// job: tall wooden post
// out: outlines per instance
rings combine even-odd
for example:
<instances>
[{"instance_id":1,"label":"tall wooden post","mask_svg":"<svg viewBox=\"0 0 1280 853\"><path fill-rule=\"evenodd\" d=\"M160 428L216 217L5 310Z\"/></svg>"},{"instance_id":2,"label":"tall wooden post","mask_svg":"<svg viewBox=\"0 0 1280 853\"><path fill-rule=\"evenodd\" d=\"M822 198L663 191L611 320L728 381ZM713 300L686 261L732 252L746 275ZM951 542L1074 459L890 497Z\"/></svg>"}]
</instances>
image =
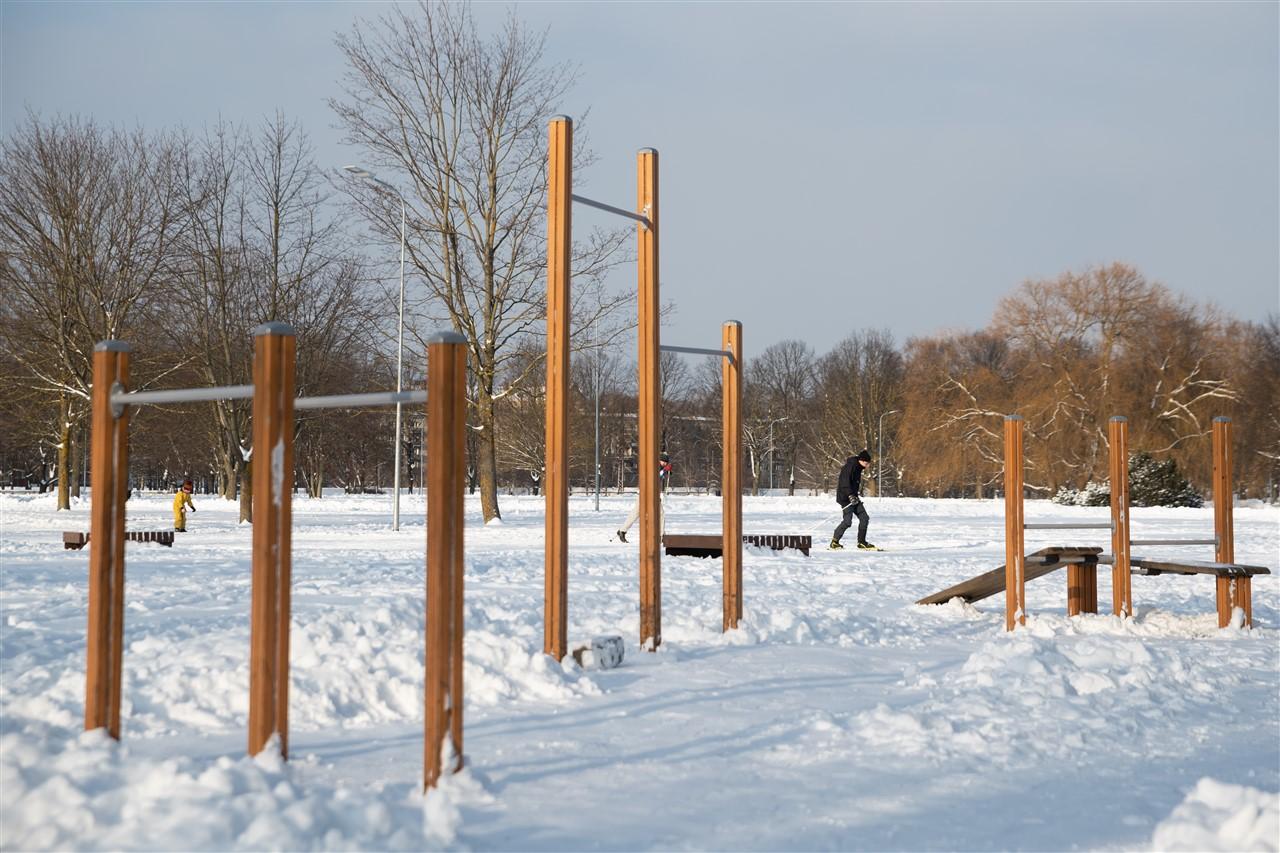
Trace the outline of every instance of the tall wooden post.
<instances>
[{"instance_id":1,"label":"tall wooden post","mask_svg":"<svg viewBox=\"0 0 1280 853\"><path fill-rule=\"evenodd\" d=\"M1214 508L1215 550L1215 561L1221 563L1234 563L1233 511L1233 486L1232 421L1226 417L1215 417L1212 426L1212 450L1213 454L1212 483ZM1232 578L1222 577L1216 578L1219 627L1229 626L1232 613L1235 607L1243 608L1246 626L1252 627L1251 598L1251 579L1248 575Z\"/></svg>"},{"instance_id":2,"label":"tall wooden post","mask_svg":"<svg viewBox=\"0 0 1280 853\"><path fill-rule=\"evenodd\" d=\"M1024 564L1025 556L1023 446L1023 418L1017 415L1009 415L1004 420L1004 471L1006 539L1006 630L1013 631L1015 624L1025 624L1025 577Z\"/></svg>"},{"instance_id":3,"label":"tall wooden post","mask_svg":"<svg viewBox=\"0 0 1280 853\"><path fill-rule=\"evenodd\" d=\"M1128 425L1126 417L1114 416L1109 420L1109 453L1113 563L1112 567L1113 615L1132 616L1132 596L1130 554L1130 512L1128 458Z\"/></svg>"},{"instance_id":4,"label":"tall wooden post","mask_svg":"<svg viewBox=\"0 0 1280 853\"><path fill-rule=\"evenodd\" d=\"M723 631L737 628L743 613L742 564L743 545L742 534L742 495L740 482L742 461L741 379L743 366L742 323L729 320L722 325L722 350L733 354L722 358L723 431L722 438L723 449L721 487L722 501Z\"/></svg>"},{"instance_id":5,"label":"tall wooden post","mask_svg":"<svg viewBox=\"0 0 1280 853\"><path fill-rule=\"evenodd\" d=\"M120 739L125 565L125 499L128 480L128 410L122 406L117 417L109 399L115 385L122 391L128 382L130 345L120 341L101 341L94 349L91 424L91 464L92 478L89 551L89 583L85 716L85 729L106 728L111 738Z\"/></svg>"},{"instance_id":6,"label":"tall wooden post","mask_svg":"<svg viewBox=\"0 0 1280 853\"><path fill-rule=\"evenodd\" d=\"M424 787L434 787L443 772L456 772L463 765L463 606L464 528L463 496L466 460L465 425L466 406L465 395L466 338L454 332L439 332L428 339L426 582L425 713L424 722Z\"/></svg>"},{"instance_id":7,"label":"tall wooden post","mask_svg":"<svg viewBox=\"0 0 1280 853\"><path fill-rule=\"evenodd\" d=\"M658 228L658 152L650 147L638 151L638 212L647 218L648 224L637 225L638 247L638 292L639 314L638 337L638 435L640 642L642 647L655 651L661 640L661 528L658 474L661 410L659 391L660 350Z\"/></svg>"},{"instance_id":8,"label":"tall wooden post","mask_svg":"<svg viewBox=\"0 0 1280 853\"><path fill-rule=\"evenodd\" d=\"M567 653L568 480L569 349L572 180L572 120L566 116L555 116L549 123L547 227L547 318L545 469L543 482L545 499L544 610L544 653L560 661Z\"/></svg>"},{"instance_id":9,"label":"tall wooden post","mask_svg":"<svg viewBox=\"0 0 1280 853\"><path fill-rule=\"evenodd\" d=\"M296 339L294 328L282 322L268 322L255 328L253 419L254 474L252 485L252 578L250 684L248 751L251 756L263 751L272 735L278 735L281 756L288 757L288 705L291 566L291 501L294 472L293 446Z\"/></svg>"}]
</instances>

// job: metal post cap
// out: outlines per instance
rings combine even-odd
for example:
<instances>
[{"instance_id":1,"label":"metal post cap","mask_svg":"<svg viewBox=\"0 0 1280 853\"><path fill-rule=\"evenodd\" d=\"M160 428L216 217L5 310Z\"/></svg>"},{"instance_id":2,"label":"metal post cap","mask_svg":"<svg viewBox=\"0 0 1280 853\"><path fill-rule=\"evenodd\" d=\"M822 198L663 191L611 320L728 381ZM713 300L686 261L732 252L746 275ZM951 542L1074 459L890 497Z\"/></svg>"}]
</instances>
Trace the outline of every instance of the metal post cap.
<instances>
[{"instance_id":1,"label":"metal post cap","mask_svg":"<svg viewBox=\"0 0 1280 853\"><path fill-rule=\"evenodd\" d=\"M1123 416L1112 416L1110 419L1111 422L1127 422L1127 417Z\"/></svg>"},{"instance_id":2,"label":"metal post cap","mask_svg":"<svg viewBox=\"0 0 1280 853\"><path fill-rule=\"evenodd\" d=\"M464 336L454 331L442 330L434 333L425 339L428 345L435 344L466 344L467 340Z\"/></svg>"},{"instance_id":3,"label":"metal post cap","mask_svg":"<svg viewBox=\"0 0 1280 853\"><path fill-rule=\"evenodd\" d=\"M1233 422L1231 418L1227 416L1217 416L1213 418L1213 422L1229 423Z\"/></svg>"},{"instance_id":4,"label":"metal post cap","mask_svg":"<svg viewBox=\"0 0 1280 853\"><path fill-rule=\"evenodd\" d=\"M124 341L112 340L103 340L95 344L94 351L121 352L131 352L131 348L130 344Z\"/></svg>"},{"instance_id":5,"label":"metal post cap","mask_svg":"<svg viewBox=\"0 0 1280 853\"><path fill-rule=\"evenodd\" d=\"M254 328L253 333L254 336L272 335L296 336L296 330L289 324L278 321L269 321L261 324Z\"/></svg>"},{"instance_id":6,"label":"metal post cap","mask_svg":"<svg viewBox=\"0 0 1280 853\"><path fill-rule=\"evenodd\" d=\"M560 122L560 121L572 123L572 119L570 116L562 114L558 114L553 116L549 120L549 122Z\"/></svg>"},{"instance_id":7,"label":"metal post cap","mask_svg":"<svg viewBox=\"0 0 1280 853\"><path fill-rule=\"evenodd\" d=\"M1006 415L1005 418L1006 421L1019 421L1023 420L1023 416L1016 414L1012 414L1010 415Z\"/></svg>"}]
</instances>

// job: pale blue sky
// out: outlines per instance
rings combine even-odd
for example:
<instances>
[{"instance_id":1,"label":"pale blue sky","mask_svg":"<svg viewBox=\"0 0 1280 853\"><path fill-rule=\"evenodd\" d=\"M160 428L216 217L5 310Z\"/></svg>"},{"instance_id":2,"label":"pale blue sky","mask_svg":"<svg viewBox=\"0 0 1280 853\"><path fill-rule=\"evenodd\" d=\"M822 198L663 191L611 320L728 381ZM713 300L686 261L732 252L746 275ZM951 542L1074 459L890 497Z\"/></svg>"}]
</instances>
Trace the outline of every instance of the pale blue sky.
<instances>
[{"instance_id":1,"label":"pale blue sky","mask_svg":"<svg viewBox=\"0 0 1280 853\"><path fill-rule=\"evenodd\" d=\"M743 320L749 350L797 337L823 352L855 328L888 328L898 337L983 326L1002 296L1024 280L1120 259L1198 301L1213 301L1237 317L1259 320L1280 307L1280 4L1219 3L792 4L516 3L528 23L549 27L548 58L578 62L581 78L560 111L576 117L591 109L588 130L599 160L579 181L578 191L623 207L634 205L636 149L651 146L661 151L662 295L678 305L663 341L694 346L717 343L721 320ZM359 158L339 146L325 98L335 95L342 66L332 34L387 7L378 3L4 3L0 4L3 57L0 118L7 131L29 105L44 114L80 113L108 123L199 126L218 117L252 121L281 108L305 123L323 160L336 166ZM507 4L477 6L483 22L500 21ZM582 227L605 215L580 208L574 219Z\"/></svg>"}]
</instances>

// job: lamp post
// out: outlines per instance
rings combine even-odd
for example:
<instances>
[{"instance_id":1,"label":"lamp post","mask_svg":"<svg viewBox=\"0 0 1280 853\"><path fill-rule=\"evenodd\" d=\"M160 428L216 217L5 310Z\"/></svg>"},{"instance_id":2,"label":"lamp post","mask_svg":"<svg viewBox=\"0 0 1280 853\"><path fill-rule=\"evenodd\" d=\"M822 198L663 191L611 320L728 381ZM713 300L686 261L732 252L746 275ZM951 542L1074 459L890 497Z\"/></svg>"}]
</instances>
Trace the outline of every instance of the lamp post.
<instances>
[{"instance_id":1,"label":"lamp post","mask_svg":"<svg viewBox=\"0 0 1280 853\"><path fill-rule=\"evenodd\" d=\"M877 470L876 483L877 499L882 498L882 451L883 419L885 416L898 413L899 410L892 410L880 414L878 421L877 444L878 444L877 455Z\"/></svg>"},{"instance_id":2,"label":"lamp post","mask_svg":"<svg viewBox=\"0 0 1280 853\"><path fill-rule=\"evenodd\" d=\"M772 491L774 487L775 452L773 432L774 424L789 421L789 415L777 418L771 418L769 425L769 490Z\"/></svg>"},{"instance_id":3,"label":"lamp post","mask_svg":"<svg viewBox=\"0 0 1280 853\"><path fill-rule=\"evenodd\" d=\"M374 174L363 168L355 165L343 166L345 171L360 179L376 184L399 197L401 205L399 306L398 315L396 393L402 392L402 363L404 320L405 282L404 276L405 264L406 204L403 194L394 186L377 178ZM399 529L400 477L401 473L401 438L402 404L398 399L395 406L395 428L392 527L394 531Z\"/></svg>"}]
</instances>

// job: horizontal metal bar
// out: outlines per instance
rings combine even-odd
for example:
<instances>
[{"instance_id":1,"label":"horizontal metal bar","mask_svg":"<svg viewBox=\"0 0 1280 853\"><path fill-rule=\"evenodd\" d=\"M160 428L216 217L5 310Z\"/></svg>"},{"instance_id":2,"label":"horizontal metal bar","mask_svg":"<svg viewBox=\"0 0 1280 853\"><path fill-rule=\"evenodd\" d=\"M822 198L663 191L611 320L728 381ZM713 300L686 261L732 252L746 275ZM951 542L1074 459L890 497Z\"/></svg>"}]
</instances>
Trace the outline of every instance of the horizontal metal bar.
<instances>
[{"instance_id":1,"label":"horizontal metal bar","mask_svg":"<svg viewBox=\"0 0 1280 853\"><path fill-rule=\"evenodd\" d=\"M254 389L253 385L227 386L130 392L116 391L111 394L110 401L113 407L190 402L215 401L234 399L252 399Z\"/></svg>"},{"instance_id":2,"label":"horizontal metal bar","mask_svg":"<svg viewBox=\"0 0 1280 853\"><path fill-rule=\"evenodd\" d=\"M1130 540L1130 545L1217 545L1217 538L1213 539L1134 539Z\"/></svg>"},{"instance_id":3,"label":"horizontal metal bar","mask_svg":"<svg viewBox=\"0 0 1280 853\"><path fill-rule=\"evenodd\" d=\"M670 345L660 345L660 351L675 352L722 357L726 357L733 360L733 353L729 350L721 350L705 348L689 347Z\"/></svg>"},{"instance_id":4,"label":"horizontal metal bar","mask_svg":"<svg viewBox=\"0 0 1280 853\"><path fill-rule=\"evenodd\" d=\"M427 392L422 389L397 392L393 391L356 394L322 396L298 398L294 404L295 410L303 410L327 408L352 408L372 406L391 405L398 403L422 403L427 401Z\"/></svg>"},{"instance_id":5,"label":"horizontal metal bar","mask_svg":"<svg viewBox=\"0 0 1280 853\"><path fill-rule=\"evenodd\" d=\"M571 194L572 200L579 203L621 216L632 219L644 225L647 229L651 229L651 224L648 218L640 214L597 201L575 194Z\"/></svg>"},{"instance_id":6,"label":"horizontal metal bar","mask_svg":"<svg viewBox=\"0 0 1280 853\"><path fill-rule=\"evenodd\" d=\"M1028 523L1024 524L1024 529L1111 529L1113 524L1109 523L1085 523L1081 524L1067 523Z\"/></svg>"}]
</instances>

